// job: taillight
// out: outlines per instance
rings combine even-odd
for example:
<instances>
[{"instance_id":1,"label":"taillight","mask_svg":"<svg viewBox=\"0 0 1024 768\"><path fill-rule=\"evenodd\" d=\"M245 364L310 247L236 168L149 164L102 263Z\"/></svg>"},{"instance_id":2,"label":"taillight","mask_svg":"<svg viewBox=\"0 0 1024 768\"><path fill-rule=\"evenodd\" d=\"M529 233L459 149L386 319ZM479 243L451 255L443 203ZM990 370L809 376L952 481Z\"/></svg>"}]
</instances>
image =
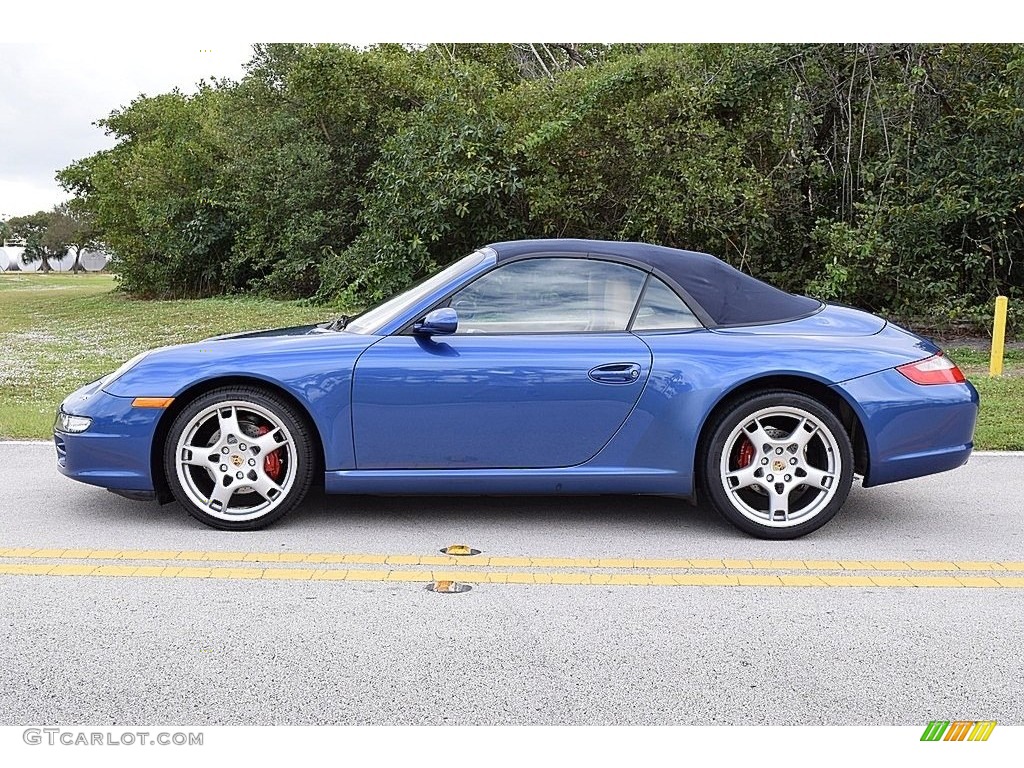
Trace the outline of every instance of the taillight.
<instances>
[{"instance_id":1,"label":"taillight","mask_svg":"<svg viewBox=\"0 0 1024 768\"><path fill-rule=\"evenodd\" d=\"M915 383L921 385L929 385L961 383L965 381L965 376L955 363L943 354L939 353L928 358L897 367L896 370Z\"/></svg>"}]
</instances>

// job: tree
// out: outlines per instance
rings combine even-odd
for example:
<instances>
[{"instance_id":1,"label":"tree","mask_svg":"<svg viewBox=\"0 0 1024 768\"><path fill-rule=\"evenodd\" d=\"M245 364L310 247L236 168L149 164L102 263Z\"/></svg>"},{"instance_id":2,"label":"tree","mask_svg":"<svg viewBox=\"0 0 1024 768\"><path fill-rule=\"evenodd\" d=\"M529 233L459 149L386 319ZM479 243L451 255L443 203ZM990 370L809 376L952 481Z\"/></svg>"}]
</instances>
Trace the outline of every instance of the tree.
<instances>
[{"instance_id":1,"label":"tree","mask_svg":"<svg viewBox=\"0 0 1024 768\"><path fill-rule=\"evenodd\" d=\"M338 45L260 45L242 83L221 91L220 107L215 119L225 161L219 171L218 199L225 206L235 238L228 264L228 277L236 288L269 291L279 296L308 296L319 288L322 261L349 246L360 230L361 199L368 184L367 172L379 156L382 144L410 110L414 112L424 99L423 56L391 44L362 50Z\"/></svg>"},{"instance_id":2,"label":"tree","mask_svg":"<svg viewBox=\"0 0 1024 768\"><path fill-rule=\"evenodd\" d=\"M787 160L797 142L787 130L792 79L776 65L786 54L776 46L653 46L566 73L553 82L529 81L503 97L513 127L506 138L524 178L523 200L529 211L529 235L543 237L563 236L647 241L716 254L741 268L798 290L800 281L780 264L799 250L804 222L794 220L794 174Z\"/></svg>"},{"instance_id":3,"label":"tree","mask_svg":"<svg viewBox=\"0 0 1024 768\"><path fill-rule=\"evenodd\" d=\"M72 265L72 272L77 273L85 270L81 265L81 254L84 249L100 246L100 235L94 223L92 215L86 210L78 198L54 207L50 217L50 224L42 239L47 248L66 252L69 248L75 251L75 259Z\"/></svg>"},{"instance_id":4,"label":"tree","mask_svg":"<svg viewBox=\"0 0 1024 768\"><path fill-rule=\"evenodd\" d=\"M99 122L117 141L116 145L75 163L58 174L58 180L81 199L80 208L88 214L120 261L121 288L143 296L208 295L227 292L232 287L225 278L225 266L235 238L218 187L218 169L224 160L210 116L218 107L220 87L207 85L189 97L177 91L154 97L141 97Z\"/></svg>"},{"instance_id":5,"label":"tree","mask_svg":"<svg viewBox=\"0 0 1024 768\"><path fill-rule=\"evenodd\" d=\"M27 216L12 218L9 223L11 234L25 241L25 248L22 258L24 262L42 261L42 271L47 272L53 270L49 260L63 258L71 248L75 251L75 260L71 270L77 273L80 269L80 258L82 249L99 245L99 233L95 228L88 213L82 209L80 201L73 200L56 206L50 211L40 211Z\"/></svg>"},{"instance_id":6,"label":"tree","mask_svg":"<svg viewBox=\"0 0 1024 768\"><path fill-rule=\"evenodd\" d=\"M25 244L22 259L24 263L36 261L42 261L41 268L44 273L52 270L50 259L59 259L65 255L67 247L61 247L59 242L46 237L55 215L53 211L39 211L33 214L12 218L9 223L14 237L22 239Z\"/></svg>"},{"instance_id":7,"label":"tree","mask_svg":"<svg viewBox=\"0 0 1024 768\"><path fill-rule=\"evenodd\" d=\"M358 304L386 297L483 244L522 235L525 226L514 198L521 185L515 166L505 152L500 138L507 128L494 98L501 85L485 67L471 62L460 62L455 69L437 67L429 98L416 111L409 113L382 146L379 158L368 170L361 214L362 230L349 248L324 262L322 273L325 298L341 294L345 304Z\"/></svg>"}]
</instances>

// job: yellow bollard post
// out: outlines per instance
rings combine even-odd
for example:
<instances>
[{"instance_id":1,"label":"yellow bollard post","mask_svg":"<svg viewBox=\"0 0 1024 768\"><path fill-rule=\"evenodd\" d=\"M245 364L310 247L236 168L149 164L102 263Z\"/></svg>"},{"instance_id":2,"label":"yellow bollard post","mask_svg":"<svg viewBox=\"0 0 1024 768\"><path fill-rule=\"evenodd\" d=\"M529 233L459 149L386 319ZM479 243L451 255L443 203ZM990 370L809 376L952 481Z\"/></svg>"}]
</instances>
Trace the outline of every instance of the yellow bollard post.
<instances>
[{"instance_id":1,"label":"yellow bollard post","mask_svg":"<svg viewBox=\"0 0 1024 768\"><path fill-rule=\"evenodd\" d=\"M1003 368L1004 348L1006 319L1007 315L1008 300L1006 296L996 296L995 311L990 361L990 377L1001 376Z\"/></svg>"}]
</instances>

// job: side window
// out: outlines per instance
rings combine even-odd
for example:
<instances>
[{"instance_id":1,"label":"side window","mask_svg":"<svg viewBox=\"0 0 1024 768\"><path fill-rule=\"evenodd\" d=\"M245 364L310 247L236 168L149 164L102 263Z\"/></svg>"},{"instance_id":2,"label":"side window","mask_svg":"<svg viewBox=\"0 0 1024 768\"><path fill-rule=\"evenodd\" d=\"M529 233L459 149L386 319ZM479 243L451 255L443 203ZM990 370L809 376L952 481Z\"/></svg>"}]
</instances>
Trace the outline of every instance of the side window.
<instances>
[{"instance_id":1,"label":"side window","mask_svg":"<svg viewBox=\"0 0 1024 768\"><path fill-rule=\"evenodd\" d=\"M693 314L682 299L667 285L655 276L651 275L639 307L631 331L656 330L670 330L702 327L701 323Z\"/></svg>"},{"instance_id":2,"label":"side window","mask_svg":"<svg viewBox=\"0 0 1024 768\"><path fill-rule=\"evenodd\" d=\"M543 257L513 262L489 272L453 296L450 304L459 314L458 333L563 333L597 331L625 331L646 276L641 270L615 263L577 258Z\"/></svg>"}]
</instances>

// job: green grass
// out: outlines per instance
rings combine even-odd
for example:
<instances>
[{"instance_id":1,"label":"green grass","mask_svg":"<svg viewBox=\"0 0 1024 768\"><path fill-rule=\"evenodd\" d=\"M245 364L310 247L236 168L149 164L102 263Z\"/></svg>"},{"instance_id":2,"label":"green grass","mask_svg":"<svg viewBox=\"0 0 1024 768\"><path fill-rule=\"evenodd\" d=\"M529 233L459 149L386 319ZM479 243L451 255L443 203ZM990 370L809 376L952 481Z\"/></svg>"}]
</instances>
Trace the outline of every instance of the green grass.
<instances>
[{"instance_id":1,"label":"green grass","mask_svg":"<svg viewBox=\"0 0 1024 768\"><path fill-rule=\"evenodd\" d=\"M0 274L0 438L49 438L56 408L68 393L112 370L137 353L154 347L194 341L221 333L323 321L338 313L333 309L251 297L169 301L135 301L113 291L114 281L111 275Z\"/></svg>"},{"instance_id":2,"label":"green grass","mask_svg":"<svg viewBox=\"0 0 1024 768\"><path fill-rule=\"evenodd\" d=\"M112 291L114 283L110 275L0 274L0 438L48 438L55 410L66 394L112 370L138 352L158 346L193 341L221 333L323 321L337 311L295 303L252 298L228 298L152 302L134 301ZM946 351L960 365L981 394L982 405L975 441L979 449L1024 450L1024 348L1007 349L1003 377L989 378L987 347L953 347Z\"/></svg>"}]
</instances>

